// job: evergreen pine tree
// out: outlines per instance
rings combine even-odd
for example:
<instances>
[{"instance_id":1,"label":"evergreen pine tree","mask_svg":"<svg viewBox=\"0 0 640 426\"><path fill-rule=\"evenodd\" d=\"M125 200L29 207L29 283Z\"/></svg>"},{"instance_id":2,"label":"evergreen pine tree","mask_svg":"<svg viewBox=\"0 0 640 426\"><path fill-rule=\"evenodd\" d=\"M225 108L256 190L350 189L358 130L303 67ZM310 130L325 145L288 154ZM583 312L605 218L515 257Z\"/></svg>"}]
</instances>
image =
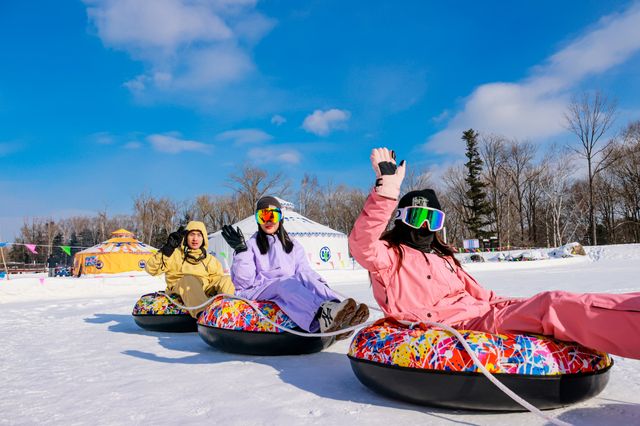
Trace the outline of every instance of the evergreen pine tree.
<instances>
[{"instance_id":1,"label":"evergreen pine tree","mask_svg":"<svg viewBox=\"0 0 640 426\"><path fill-rule=\"evenodd\" d=\"M76 253L82 250L82 249L77 246L81 245L77 235L75 231L71 233L71 235L67 245L71 246L70 250L71 254L70 256L65 259L69 263L64 263L68 266L74 265L73 264L73 260Z\"/></svg>"},{"instance_id":2,"label":"evergreen pine tree","mask_svg":"<svg viewBox=\"0 0 640 426\"><path fill-rule=\"evenodd\" d=\"M51 252L55 260L58 265L66 264L65 259L66 253L63 252L60 247L63 245L63 238L62 234L58 232L55 236L52 242L53 247L51 248Z\"/></svg>"},{"instance_id":3,"label":"evergreen pine tree","mask_svg":"<svg viewBox=\"0 0 640 426\"><path fill-rule=\"evenodd\" d=\"M464 206L469 213L468 218L464 221L474 238L482 239L488 234L482 229L490 223L487 219L490 212L490 206L486 198L485 185L480 176L482 171L483 163L478 150L478 133L471 129L463 132L462 140L466 142L466 157L469 159L465 165L468 171L467 176L465 180L468 186L466 194L469 203Z\"/></svg>"}]
</instances>

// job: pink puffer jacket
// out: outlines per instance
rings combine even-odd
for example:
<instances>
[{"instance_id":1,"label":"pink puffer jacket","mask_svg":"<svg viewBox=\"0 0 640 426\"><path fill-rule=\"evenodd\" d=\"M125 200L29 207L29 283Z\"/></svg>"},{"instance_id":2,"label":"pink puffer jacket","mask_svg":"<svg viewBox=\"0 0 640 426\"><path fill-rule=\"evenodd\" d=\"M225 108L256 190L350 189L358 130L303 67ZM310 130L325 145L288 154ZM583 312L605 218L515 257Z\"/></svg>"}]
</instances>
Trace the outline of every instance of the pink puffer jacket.
<instances>
[{"instance_id":1,"label":"pink puffer jacket","mask_svg":"<svg viewBox=\"0 0 640 426\"><path fill-rule=\"evenodd\" d=\"M493 292L483 288L468 274L454 263L453 259L435 254L428 254L404 245L402 247L404 254L401 265L398 269L399 258L392 248L384 241L380 241L380 237L397 205L397 201L383 197L372 191L365 204L362 212L356 221L349 238L350 251L355 260L370 272L374 297L386 315L402 320L415 321L435 321L451 325L486 314L490 309L490 305L500 300Z\"/></svg>"}]
</instances>

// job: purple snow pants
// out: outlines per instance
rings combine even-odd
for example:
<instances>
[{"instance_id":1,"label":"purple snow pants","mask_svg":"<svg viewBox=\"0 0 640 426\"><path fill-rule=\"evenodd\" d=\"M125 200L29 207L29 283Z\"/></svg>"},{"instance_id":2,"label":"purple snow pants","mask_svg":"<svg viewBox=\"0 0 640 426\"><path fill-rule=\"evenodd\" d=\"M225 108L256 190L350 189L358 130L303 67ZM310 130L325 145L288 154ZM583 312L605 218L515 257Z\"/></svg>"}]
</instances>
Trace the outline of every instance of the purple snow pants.
<instances>
[{"instance_id":1,"label":"purple snow pants","mask_svg":"<svg viewBox=\"0 0 640 426\"><path fill-rule=\"evenodd\" d=\"M254 298L256 300L269 300L274 302L302 329L309 332L314 332L319 330L319 323L315 318L318 310L321 304L326 301L336 301L340 298L330 288L323 283L315 280L302 280L297 277L291 277L274 282Z\"/></svg>"}]
</instances>

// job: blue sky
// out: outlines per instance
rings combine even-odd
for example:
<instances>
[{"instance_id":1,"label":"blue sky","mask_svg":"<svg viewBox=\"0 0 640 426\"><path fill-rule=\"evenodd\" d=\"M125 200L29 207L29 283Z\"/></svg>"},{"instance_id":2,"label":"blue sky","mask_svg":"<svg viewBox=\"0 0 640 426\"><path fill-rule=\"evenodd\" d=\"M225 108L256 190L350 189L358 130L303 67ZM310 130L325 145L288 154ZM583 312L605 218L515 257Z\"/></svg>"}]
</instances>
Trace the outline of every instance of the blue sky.
<instances>
[{"instance_id":1,"label":"blue sky","mask_svg":"<svg viewBox=\"0 0 640 426\"><path fill-rule=\"evenodd\" d=\"M624 1L457 2L455 6L442 2L302 1L200 0L130 0L43 2L4 1L0 8L0 239L12 240L25 216L60 217L106 209L109 214L129 213L134 196L144 191L185 201L203 193L228 194L227 177L247 163L286 174L295 185L304 173L316 174L323 183L330 181L365 188L373 182L368 157L372 147L390 146L415 169L429 168L436 174L463 158L462 130L466 128L544 143L572 141L562 125L562 114L571 95L596 88L619 100L619 126L640 117L640 3Z\"/></svg>"}]
</instances>

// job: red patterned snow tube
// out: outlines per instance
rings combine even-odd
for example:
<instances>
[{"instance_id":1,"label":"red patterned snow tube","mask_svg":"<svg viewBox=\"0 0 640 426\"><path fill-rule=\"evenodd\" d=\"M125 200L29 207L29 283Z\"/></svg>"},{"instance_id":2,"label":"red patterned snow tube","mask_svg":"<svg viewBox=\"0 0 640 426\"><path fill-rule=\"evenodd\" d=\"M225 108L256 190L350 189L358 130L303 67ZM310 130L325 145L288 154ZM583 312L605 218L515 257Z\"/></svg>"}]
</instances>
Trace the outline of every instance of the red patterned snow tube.
<instances>
[{"instance_id":1,"label":"red patterned snow tube","mask_svg":"<svg viewBox=\"0 0 640 426\"><path fill-rule=\"evenodd\" d=\"M211 305L203 312L199 319L198 324L210 327L214 327L231 330L237 330L259 332L285 333L283 331L274 326L264 319L265 316L280 326L294 330L297 326L274 302L268 301L252 301L253 305L257 307L263 315L261 315L248 304L243 301L227 297L221 297L215 299Z\"/></svg>"},{"instance_id":2,"label":"red patterned snow tube","mask_svg":"<svg viewBox=\"0 0 640 426\"><path fill-rule=\"evenodd\" d=\"M422 327L410 329L391 320L382 320L359 332L352 341L349 352L352 368L361 382L376 391L392 397L419 404L471 409L519 411L524 409L496 387L480 372L458 339L450 333L441 329ZM551 409L581 401L596 395L606 386L613 361L606 353L598 352L573 343L563 342L539 335L511 334L495 334L459 330L481 362L495 377L526 400L541 409Z\"/></svg>"},{"instance_id":3,"label":"red patterned snow tube","mask_svg":"<svg viewBox=\"0 0 640 426\"><path fill-rule=\"evenodd\" d=\"M198 322L198 332L205 342L218 349L228 352L257 355L287 355L313 353L321 350L330 344L333 340L316 337L304 337L292 334L277 328L264 319L264 316L280 326L300 332L303 331L272 301L253 301L252 304L261 312L259 313L244 301L224 296L215 299L200 316Z\"/></svg>"}]
</instances>

